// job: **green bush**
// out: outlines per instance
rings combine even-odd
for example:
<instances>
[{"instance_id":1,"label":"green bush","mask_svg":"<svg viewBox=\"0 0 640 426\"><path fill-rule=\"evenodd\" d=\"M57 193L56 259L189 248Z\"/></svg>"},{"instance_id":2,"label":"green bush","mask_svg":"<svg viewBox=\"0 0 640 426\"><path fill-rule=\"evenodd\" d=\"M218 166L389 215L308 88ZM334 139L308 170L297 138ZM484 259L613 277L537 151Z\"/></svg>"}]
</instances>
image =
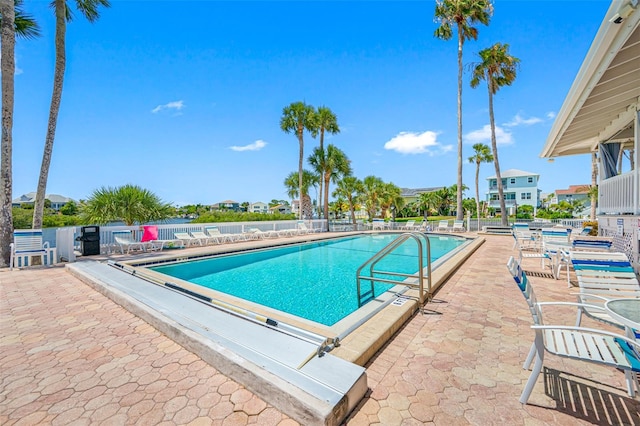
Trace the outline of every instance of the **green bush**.
<instances>
[{"instance_id":1,"label":"green bush","mask_svg":"<svg viewBox=\"0 0 640 426\"><path fill-rule=\"evenodd\" d=\"M214 211L201 214L198 218L193 220L192 223L204 223L227 222L241 222L264 221L293 220L297 218L295 214L280 214L276 213L272 214L258 213L250 213L227 211Z\"/></svg>"},{"instance_id":2,"label":"green bush","mask_svg":"<svg viewBox=\"0 0 640 426\"><path fill-rule=\"evenodd\" d=\"M593 236L597 236L598 234L598 222L596 221L587 221L583 223L583 229L589 226L593 227L592 228L589 234L589 235Z\"/></svg>"}]
</instances>

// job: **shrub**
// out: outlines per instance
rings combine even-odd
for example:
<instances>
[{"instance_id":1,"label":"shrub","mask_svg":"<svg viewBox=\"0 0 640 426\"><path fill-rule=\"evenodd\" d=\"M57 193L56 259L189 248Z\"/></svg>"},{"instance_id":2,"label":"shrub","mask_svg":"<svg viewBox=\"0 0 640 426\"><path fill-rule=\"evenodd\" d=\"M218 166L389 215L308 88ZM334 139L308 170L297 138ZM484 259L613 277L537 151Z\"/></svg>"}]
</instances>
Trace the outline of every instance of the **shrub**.
<instances>
[{"instance_id":1,"label":"shrub","mask_svg":"<svg viewBox=\"0 0 640 426\"><path fill-rule=\"evenodd\" d=\"M598 234L598 222L596 221L587 221L583 223L583 229L586 227L591 226L592 228L589 234L589 235L593 236L597 236Z\"/></svg>"}]
</instances>

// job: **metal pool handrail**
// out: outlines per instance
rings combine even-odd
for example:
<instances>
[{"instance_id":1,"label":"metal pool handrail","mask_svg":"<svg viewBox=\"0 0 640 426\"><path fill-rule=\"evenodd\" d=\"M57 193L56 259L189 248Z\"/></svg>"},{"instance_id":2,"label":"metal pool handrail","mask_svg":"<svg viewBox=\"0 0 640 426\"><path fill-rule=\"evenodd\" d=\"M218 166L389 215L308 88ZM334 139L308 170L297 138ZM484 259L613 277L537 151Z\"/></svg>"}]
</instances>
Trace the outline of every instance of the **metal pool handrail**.
<instances>
[{"instance_id":1,"label":"metal pool handrail","mask_svg":"<svg viewBox=\"0 0 640 426\"><path fill-rule=\"evenodd\" d=\"M417 287L419 292L419 305L421 310L425 302L424 281L423 242L422 244L421 237L425 240L427 264L427 298L431 293L431 270L430 243L428 237L421 233L413 233L404 233L398 237L365 262L359 267L356 274L357 286L358 306L362 306L361 280L368 280L370 283L370 293L373 298L374 294L374 281L383 282L387 283L400 284L398 281L382 278L375 278L374 273L382 273L386 275L415 278L416 274L407 274L398 272L378 271L374 269L378 262L394 251L399 246L410 238L416 241L418 248L418 285L407 282L402 282L404 285L415 288ZM370 276L364 276L360 273L368 264Z\"/></svg>"}]
</instances>

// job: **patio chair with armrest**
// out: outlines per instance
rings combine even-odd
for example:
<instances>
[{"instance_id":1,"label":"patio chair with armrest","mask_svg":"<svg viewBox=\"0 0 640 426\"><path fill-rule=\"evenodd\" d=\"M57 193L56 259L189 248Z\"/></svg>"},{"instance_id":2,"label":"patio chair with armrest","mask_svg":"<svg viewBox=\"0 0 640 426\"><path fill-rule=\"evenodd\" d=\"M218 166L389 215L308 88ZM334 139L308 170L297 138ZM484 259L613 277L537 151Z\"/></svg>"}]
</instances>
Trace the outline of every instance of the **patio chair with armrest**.
<instances>
[{"instance_id":1,"label":"patio chair with armrest","mask_svg":"<svg viewBox=\"0 0 640 426\"><path fill-rule=\"evenodd\" d=\"M208 235L204 232L202 231L191 231L190 233L193 237L198 239L205 245L209 245L215 243L219 243L219 241L217 237Z\"/></svg>"},{"instance_id":2,"label":"patio chair with armrest","mask_svg":"<svg viewBox=\"0 0 640 426\"><path fill-rule=\"evenodd\" d=\"M464 225L464 221L462 220L454 220L453 225L451 231L454 232L466 232L466 228Z\"/></svg>"},{"instance_id":3,"label":"patio chair with armrest","mask_svg":"<svg viewBox=\"0 0 640 426\"><path fill-rule=\"evenodd\" d=\"M49 242L43 242L43 234L42 229L27 229L23 230L17 229L13 233L13 242L10 243L10 259L9 266L11 271L18 263L18 257L26 257L28 260L30 256L40 256L42 265L45 265L45 259L49 262L49 252L53 249L49 248Z\"/></svg>"},{"instance_id":4,"label":"patio chair with armrest","mask_svg":"<svg viewBox=\"0 0 640 426\"><path fill-rule=\"evenodd\" d=\"M537 302L529 280L515 259L511 256L507 266L523 294L532 314L533 323L532 328L535 332L535 339L523 366L527 370L535 359L535 363L530 376L520 398L521 403L526 404L542 369L545 352L564 357L612 366L624 370L629 396L634 397L638 385L636 374L640 369L640 360L637 355L640 351L640 345L636 341L621 335L600 330L573 326L557 325L545 325L543 317L543 308L549 306L582 307L586 304L566 302ZM595 306L591 306L591 310L605 310Z\"/></svg>"}]
</instances>

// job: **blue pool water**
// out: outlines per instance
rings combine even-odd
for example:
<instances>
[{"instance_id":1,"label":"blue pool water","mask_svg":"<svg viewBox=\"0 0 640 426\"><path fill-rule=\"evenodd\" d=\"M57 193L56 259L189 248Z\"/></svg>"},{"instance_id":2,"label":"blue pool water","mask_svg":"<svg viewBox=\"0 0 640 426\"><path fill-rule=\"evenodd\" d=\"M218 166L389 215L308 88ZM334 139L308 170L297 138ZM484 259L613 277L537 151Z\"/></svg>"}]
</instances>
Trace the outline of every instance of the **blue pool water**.
<instances>
[{"instance_id":1,"label":"blue pool water","mask_svg":"<svg viewBox=\"0 0 640 426\"><path fill-rule=\"evenodd\" d=\"M358 309L356 271L367 260L398 236L397 234L382 234L356 236L260 250L149 268L155 271L320 323L330 326ZM413 274L418 270L417 242L409 239L377 265L376 270L403 272ZM451 236L429 236L432 262L464 243L467 239ZM383 283L375 283L375 295L381 294L393 285ZM385 278L400 280L404 279L390 276Z\"/></svg>"}]
</instances>

